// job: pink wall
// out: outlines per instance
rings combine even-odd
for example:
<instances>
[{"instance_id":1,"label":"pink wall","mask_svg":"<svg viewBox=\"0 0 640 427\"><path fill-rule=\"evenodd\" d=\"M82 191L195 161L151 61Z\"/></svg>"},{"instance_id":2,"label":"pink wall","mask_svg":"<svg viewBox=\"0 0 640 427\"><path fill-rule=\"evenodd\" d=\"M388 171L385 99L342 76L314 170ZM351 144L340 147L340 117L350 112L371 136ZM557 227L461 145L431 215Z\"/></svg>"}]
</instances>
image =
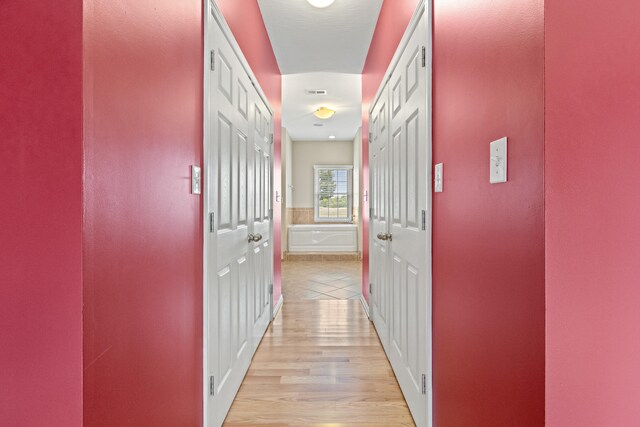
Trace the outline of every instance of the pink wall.
<instances>
[{"instance_id":1,"label":"pink wall","mask_svg":"<svg viewBox=\"0 0 640 427\"><path fill-rule=\"evenodd\" d=\"M540 426L544 424L544 309L543 118L544 25L542 0L500 0L489 2L474 0L434 0L433 141L434 163L444 162L444 192L434 194L433 269L434 384L435 425L451 426ZM509 183L489 185L489 142L504 136L509 138Z\"/></svg>"},{"instance_id":2,"label":"pink wall","mask_svg":"<svg viewBox=\"0 0 640 427\"><path fill-rule=\"evenodd\" d=\"M82 2L29 2L10 0L0 6L0 197L0 426L74 426L82 423L82 289L81 285L82 221L82 20Z\"/></svg>"},{"instance_id":3,"label":"pink wall","mask_svg":"<svg viewBox=\"0 0 640 427\"><path fill-rule=\"evenodd\" d=\"M418 4L418 0L384 0L362 73L362 119L363 123L362 138L362 174L360 182L362 186L360 206L362 206L363 226L362 234L363 248L362 291L367 302L369 298L368 286L369 280L368 262L369 258L368 236L369 210L369 202L364 200L364 192L369 190L368 162L369 158L368 123L368 111L372 103L393 56Z\"/></svg>"},{"instance_id":4,"label":"pink wall","mask_svg":"<svg viewBox=\"0 0 640 427\"><path fill-rule=\"evenodd\" d=\"M84 304L85 423L89 425L201 425L202 308L202 261L201 198L190 195L190 164L202 164L202 2L139 1L119 0L115 2L93 2L85 8L85 167ZM252 0L244 3L220 1L223 12L276 112L275 158L279 159L280 133L280 76L256 2ZM278 279L275 288L279 298L280 288Z\"/></svg>"},{"instance_id":5,"label":"pink wall","mask_svg":"<svg viewBox=\"0 0 640 427\"><path fill-rule=\"evenodd\" d=\"M570 0L561 2L547 2L545 11L546 33L546 130L545 153L547 346L546 403L547 425L552 427L625 426L640 425L640 260L640 164L640 55L638 51L640 3L629 0L616 3L615 7L604 7L593 0L581 1Z\"/></svg>"},{"instance_id":6,"label":"pink wall","mask_svg":"<svg viewBox=\"0 0 640 427\"><path fill-rule=\"evenodd\" d=\"M274 231L273 239L274 245L274 303L278 301L281 294L281 209L280 202L275 203L275 191L282 195L281 179L281 75L260 11L257 0L216 0L238 43L270 103L271 107L274 111L274 173L273 177L274 185L273 211Z\"/></svg>"},{"instance_id":7,"label":"pink wall","mask_svg":"<svg viewBox=\"0 0 640 427\"><path fill-rule=\"evenodd\" d=\"M190 194L190 164L202 164L202 6L200 0L114 0L85 2L84 17L84 146L85 168L84 219L84 424L94 426L151 425L158 426L200 425L202 416L202 261L201 198Z\"/></svg>"}]
</instances>

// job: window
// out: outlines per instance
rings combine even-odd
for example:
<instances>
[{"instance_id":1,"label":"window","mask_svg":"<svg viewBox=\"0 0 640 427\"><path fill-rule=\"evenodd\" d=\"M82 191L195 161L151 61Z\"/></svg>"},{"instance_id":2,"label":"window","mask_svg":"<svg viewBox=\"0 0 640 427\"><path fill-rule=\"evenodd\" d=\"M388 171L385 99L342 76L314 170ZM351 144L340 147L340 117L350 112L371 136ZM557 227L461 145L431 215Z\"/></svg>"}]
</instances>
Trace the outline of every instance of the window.
<instances>
[{"instance_id":1,"label":"window","mask_svg":"<svg viewBox=\"0 0 640 427\"><path fill-rule=\"evenodd\" d=\"M322 166L316 165L314 168L314 216L316 222L352 222L352 180L353 166Z\"/></svg>"}]
</instances>

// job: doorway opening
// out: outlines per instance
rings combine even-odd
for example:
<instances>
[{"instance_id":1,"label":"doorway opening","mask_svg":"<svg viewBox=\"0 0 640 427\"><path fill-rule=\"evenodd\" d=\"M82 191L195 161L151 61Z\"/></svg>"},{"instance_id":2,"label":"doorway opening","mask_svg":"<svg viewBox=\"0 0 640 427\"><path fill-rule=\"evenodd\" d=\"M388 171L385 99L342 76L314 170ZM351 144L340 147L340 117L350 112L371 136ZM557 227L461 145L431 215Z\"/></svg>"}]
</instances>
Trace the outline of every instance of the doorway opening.
<instances>
[{"instance_id":1,"label":"doorway opening","mask_svg":"<svg viewBox=\"0 0 640 427\"><path fill-rule=\"evenodd\" d=\"M361 74L314 72L284 75L282 79L282 119L283 123L281 153L282 213L282 290L285 300L362 300L362 215L360 201L362 126L362 105Z\"/></svg>"},{"instance_id":2,"label":"doorway opening","mask_svg":"<svg viewBox=\"0 0 640 427\"><path fill-rule=\"evenodd\" d=\"M308 71L309 60L296 72L291 60L301 57L290 34L279 42L282 18L295 13L312 16L303 6L259 4L282 76L282 128L279 152L274 151L274 128L277 118L214 2L210 1L205 30L205 198L204 344L204 414L207 425L236 424L314 424L342 422L431 425L431 267L430 12L426 2L421 1L374 97L367 100L367 111L363 111L361 63L355 67L359 72L347 72L340 68L352 60L365 61L368 43L361 44L362 57L347 51L342 60L316 67L333 71ZM282 262L282 297L274 301L274 258ZM357 14L352 11L348 27L372 9L366 6ZM282 217L282 229L274 228L274 208ZM334 9L333 18L343 18L347 10Z\"/></svg>"}]
</instances>

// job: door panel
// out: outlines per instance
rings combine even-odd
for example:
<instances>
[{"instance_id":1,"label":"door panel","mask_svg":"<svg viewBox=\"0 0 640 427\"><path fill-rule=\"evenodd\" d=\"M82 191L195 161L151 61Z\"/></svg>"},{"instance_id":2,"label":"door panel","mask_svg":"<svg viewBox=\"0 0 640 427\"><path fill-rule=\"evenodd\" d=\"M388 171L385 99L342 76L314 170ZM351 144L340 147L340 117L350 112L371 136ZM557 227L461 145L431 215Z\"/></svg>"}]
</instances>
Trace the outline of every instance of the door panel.
<instances>
[{"instance_id":1,"label":"door panel","mask_svg":"<svg viewBox=\"0 0 640 427\"><path fill-rule=\"evenodd\" d=\"M429 270L429 233L422 229L422 216L424 211L426 225L427 196L431 162L427 152L427 74L422 66L421 53L426 34L426 23L422 19L405 49L390 81L399 81L398 106L390 122L391 130L398 140L394 142L398 147L391 162L394 182L392 188L400 193L392 195L399 203L393 205L395 219L390 225L393 286L395 290L392 310L398 313L393 319L389 357L408 404L418 425L424 425L426 421L427 396L422 391L422 375L427 373L426 341L427 333L427 290ZM424 302L416 306L415 301Z\"/></svg>"},{"instance_id":2,"label":"door panel","mask_svg":"<svg viewBox=\"0 0 640 427\"><path fill-rule=\"evenodd\" d=\"M272 264L273 255L272 251L271 236L272 229L271 212L272 141L273 127L273 121L270 113L261 98L256 95L252 99L252 107L254 111L253 132L253 145L254 185L253 202L255 214L252 225L252 233L259 237L259 241L253 243L254 275L254 317L252 326L254 339L252 345L256 349L271 319L271 302L272 296L270 289L273 283Z\"/></svg>"},{"instance_id":3,"label":"door panel","mask_svg":"<svg viewBox=\"0 0 640 427\"><path fill-rule=\"evenodd\" d=\"M270 305L266 304L268 287L272 282L270 230L271 222L265 215L265 208L270 202L271 144L265 142L265 133L269 132L271 120L270 112L259 96L240 60L213 15L208 15L208 44L214 52L215 66L210 75L207 97L208 105L208 130L205 142L205 176L204 195L208 211L205 227L205 272L206 299L205 314L206 348L207 426L221 425L249 366L253 354L271 318ZM261 233L263 237L259 243L248 238L255 233Z\"/></svg>"},{"instance_id":4,"label":"door panel","mask_svg":"<svg viewBox=\"0 0 640 427\"><path fill-rule=\"evenodd\" d=\"M207 182L205 193L210 209L214 214L214 231L207 234L207 270L216 272L207 277L209 317L208 322L208 343L210 350L207 363L209 375L213 377L214 395L211 399L210 419L213 426L221 424L246 371L252 357L248 326L248 269L250 254L247 242L249 232L248 221L249 212L246 207L248 166L246 145L249 126L247 114L242 114L246 88L251 86L248 78L234 52L217 25L212 25L212 45L215 51L216 70L212 75L209 95L211 120L210 133L212 140L208 141Z\"/></svg>"},{"instance_id":5,"label":"door panel","mask_svg":"<svg viewBox=\"0 0 640 427\"><path fill-rule=\"evenodd\" d=\"M388 89L386 85L379 100L373 107L370 119L371 127L370 168L371 178L371 204L374 208L371 214L370 225L371 235L370 252L374 267L370 269L370 278L372 286L371 300L372 314L373 321L384 348L388 351L389 341L390 310L391 306L390 302L391 294L389 274L389 243L374 237L380 233L386 233L388 228L388 220L390 209L389 190L388 186L389 176L388 154L390 150L389 146L388 106L387 99Z\"/></svg>"},{"instance_id":6,"label":"door panel","mask_svg":"<svg viewBox=\"0 0 640 427\"><path fill-rule=\"evenodd\" d=\"M372 318L417 426L427 426L429 401L423 386L423 376L428 373L427 339L431 340L429 326L430 264L430 216L428 212L431 166L430 146L428 132L427 72L422 63L422 47L426 40L426 21L423 17L415 28L396 65L371 111L370 122L372 126L370 156L371 188L374 210L371 216L371 274L373 289L371 300ZM423 229L423 215L425 219L425 229Z\"/></svg>"}]
</instances>

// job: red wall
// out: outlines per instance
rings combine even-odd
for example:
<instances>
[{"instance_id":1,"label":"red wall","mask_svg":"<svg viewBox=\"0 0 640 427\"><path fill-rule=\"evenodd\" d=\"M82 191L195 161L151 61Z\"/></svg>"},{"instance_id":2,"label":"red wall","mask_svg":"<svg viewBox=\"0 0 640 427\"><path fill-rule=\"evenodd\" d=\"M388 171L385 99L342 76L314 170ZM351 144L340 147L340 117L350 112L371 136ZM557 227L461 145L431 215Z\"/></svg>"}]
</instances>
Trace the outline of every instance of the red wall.
<instances>
[{"instance_id":1,"label":"red wall","mask_svg":"<svg viewBox=\"0 0 640 427\"><path fill-rule=\"evenodd\" d=\"M270 105L274 112L274 145L273 149L274 163L274 170L273 181L274 185L273 210L274 233L273 237L274 249L274 304L280 298L281 292L281 209L280 202L275 203L275 191L282 195L281 181L281 75L262 17L257 0L217 0L216 2L222 12L238 43L269 101Z\"/></svg>"},{"instance_id":2,"label":"red wall","mask_svg":"<svg viewBox=\"0 0 640 427\"><path fill-rule=\"evenodd\" d=\"M444 162L444 192L434 194L433 255L434 401L435 426L540 426L544 424L544 347L545 343L543 173L543 107L544 29L543 0L500 0L489 2L477 0L434 0L433 100L433 141L434 163ZM489 185L489 142L504 136L509 137L508 184Z\"/></svg>"},{"instance_id":3,"label":"red wall","mask_svg":"<svg viewBox=\"0 0 640 427\"><path fill-rule=\"evenodd\" d=\"M640 55L638 51L640 3L629 0L616 3L616 7L604 7L593 0L581 1L570 0L561 2L547 2L545 11L546 33L546 126L545 159L547 341L547 425L554 427L625 426L640 426L640 260L640 163Z\"/></svg>"},{"instance_id":4,"label":"red wall","mask_svg":"<svg viewBox=\"0 0 640 427\"><path fill-rule=\"evenodd\" d=\"M434 194L433 253L434 400L435 425L458 426L497 426L502 425L539 426L544 424L544 235L543 196L543 97L544 43L543 4L541 0L483 2L476 0L436 0L434 5L433 102L433 141L434 163L444 162L444 192ZM489 185L489 142L504 136L509 138L509 183Z\"/></svg>"},{"instance_id":5,"label":"red wall","mask_svg":"<svg viewBox=\"0 0 640 427\"><path fill-rule=\"evenodd\" d=\"M82 181L82 2L32 2L6 0L0 6L0 244L0 426L65 426L80 425L82 421L82 295L81 279Z\"/></svg>"},{"instance_id":6,"label":"red wall","mask_svg":"<svg viewBox=\"0 0 640 427\"><path fill-rule=\"evenodd\" d=\"M419 0L384 0L362 73L362 119L363 123L362 138L362 152L361 201L363 221L362 239L363 245L362 291L365 298L369 302L368 284L369 280L368 262L369 258L368 236L369 228L369 202L364 200L364 192L369 192L369 178L368 174L369 146L368 112L393 56L418 4Z\"/></svg>"},{"instance_id":7,"label":"red wall","mask_svg":"<svg viewBox=\"0 0 640 427\"><path fill-rule=\"evenodd\" d=\"M156 426L200 425L202 416L202 258L201 197L190 195L190 164L202 164L202 5L200 0L112 0L84 2L84 123L85 143L84 240L84 424L92 426L151 425Z\"/></svg>"},{"instance_id":8,"label":"red wall","mask_svg":"<svg viewBox=\"0 0 640 427\"><path fill-rule=\"evenodd\" d=\"M190 164L202 164L202 2L139 1L119 0L115 2L97 2L86 5L84 21L85 47L85 152L84 321L85 411L84 420L87 425L200 425L202 408L202 261L201 198L190 195ZM222 10L276 112L274 157L279 160L280 134L280 76L256 1L221 3ZM275 298L279 297L280 287L277 279ZM279 236L279 217L274 235Z\"/></svg>"}]
</instances>

